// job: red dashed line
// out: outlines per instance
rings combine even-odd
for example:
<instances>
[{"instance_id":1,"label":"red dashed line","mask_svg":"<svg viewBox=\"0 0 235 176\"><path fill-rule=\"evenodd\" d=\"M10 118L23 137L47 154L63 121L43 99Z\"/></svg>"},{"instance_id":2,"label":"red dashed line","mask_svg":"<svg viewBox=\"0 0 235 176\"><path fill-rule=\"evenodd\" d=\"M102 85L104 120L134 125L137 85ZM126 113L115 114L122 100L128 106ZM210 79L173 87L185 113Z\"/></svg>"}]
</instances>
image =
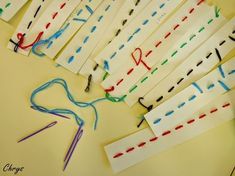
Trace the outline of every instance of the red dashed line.
<instances>
[{"instance_id":1,"label":"red dashed line","mask_svg":"<svg viewBox=\"0 0 235 176\"><path fill-rule=\"evenodd\" d=\"M52 15L52 19L56 19L55 18L58 14L58 12L57 12Z\"/></svg>"},{"instance_id":2,"label":"red dashed line","mask_svg":"<svg viewBox=\"0 0 235 176\"><path fill-rule=\"evenodd\" d=\"M189 124L193 124L191 123L195 122L195 119L193 119L186 122Z\"/></svg>"},{"instance_id":3,"label":"red dashed line","mask_svg":"<svg viewBox=\"0 0 235 176\"><path fill-rule=\"evenodd\" d=\"M63 3L60 7L60 9L63 9L65 7L66 3Z\"/></svg>"},{"instance_id":4,"label":"red dashed line","mask_svg":"<svg viewBox=\"0 0 235 176\"><path fill-rule=\"evenodd\" d=\"M116 85L118 86L119 85L123 82L124 79L122 79L118 81Z\"/></svg>"},{"instance_id":5,"label":"red dashed line","mask_svg":"<svg viewBox=\"0 0 235 176\"><path fill-rule=\"evenodd\" d=\"M51 24L50 22L46 24L45 28L48 29Z\"/></svg>"},{"instance_id":6,"label":"red dashed line","mask_svg":"<svg viewBox=\"0 0 235 176\"><path fill-rule=\"evenodd\" d=\"M153 142L157 140L158 138L159 137L155 137L148 140L151 142Z\"/></svg>"},{"instance_id":7,"label":"red dashed line","mask_svg":"<svg viewBox=\"0 0 235 176\"><path fill-rule=\"evenodd\" d=\"M147 52L145 56L146 57L147 57L154 51L151 50Z\"/></svg>"},{"instance_id":8,"label":"red dashed line","mask_svg":"<svg viewBox=\"0 0 235 176\"><path fill-rule=\"evenodd\" d=\"M173 29L175 30L179 27L181 26L178 24L177 23Z\"/></svg>"},{"instance_id":9,"label":"red dashed line","mask_svg":"<svg viewBox=\"0 0 235 176\"><path fill-rule=\"evenodd\" d=\"M186 15L182 20L183 23L188 17Z\"/></svg>"},{"instance_id":10,"label":"red dashed line","mask_svg":"<svg viewBox=\"0 0 235 176\"><path fill-rule=\"evenodd\" d=\"M106 89L105 88L105 92L108 92L106 93L113 91L114 90L114 86L110 87L112 88Z\"/></svg>"},{"instance_id":11,"label":"red dashed line","mask_svg":"<svg viewBox=\"0 0 235 176\"><path fill-rule=\"evenodd\" d=\"M132 147L128 149L127 148L126 153L128 153L134 150L136 148Z\"/></svg>"},{"instance_id":12,"label":"red dashed line","mask_svg":"<svg viewBox=\"0 0 235 176\"><path fill-rule=\"evenodd\" d=\"M201 114L199 117L199 119L201 119L207 116L205 115L207 114Z\"/></svg>"},{"instance_id":13,"label":"red dashed line","mask_svg":"<svg viewBox=\"0 0 235 176\"><path fill-rule=\"evenodd\" d=\"M227 103L225 104L221 107L225 108L231 105L229 104L231 103Z\"/></svg>"},{"instance_id":14,"label":"red dashed line","mask_svg":"<svg viewBox=\"0 0 235 176\"><path fill-rule=\"evenodd\" d=\"M180 126L175 127L175 130L178 130L183 128L183 125L178 125Z\"/></svg>"},{"instance_id":15,"label":"red dashed line","mask_svg":"<svg viewBox=\"0 0 235 176\"><path fill-rule=\"evenodd\" d=\"M190 14L196 9L193 8L192 9L191 8L189 12Z\"/></svg>"},{"instance_id":16,"label":"red dashed line","mask_svg":"<svg viewBox=\"0 0 235 176\"><path fill-rule=\"evenodd\" d=\"M167 131L161 134L163 135L161 136L165 136L171 133L171 131L169 130Z\"/></svg>"},{"instance_id":17,"label":"red dashed line","mask_svg":"<svg viewBox=\"0 0 235 176\"><path fill-rule=\"evenodd\" d=\"M206 0L200 0L197 4L198 6L203 2Z\"/></svg>"},{"instance_id":18,"label":"red dashed line","mask_svg":"<svg viewBox=\"0 0 235 176\"><path fill-rule=\"evenodd\" d=\"M149 139L149 142L153 142L157 140L158 140L159 137L153 137ZM117 158L123 155L123 153L117 153L117 154L113 156L113 158ZM167 131L163 133L162 132L162 136L165 136L171 133L171 131L169 130ZM142 147L146 145L146 142L142 142L137 145L138 147ZM127 148L126 153L128 153L134 150L135 148L136 147L132 147L128 149ZM179 126L175 127L175 130L178 130L183 128L185 126L181 125L177 125ZM222 105L222 109L223 108L227 107L231 105L230 103L225 103L227 104ZM202 113L199 117L199 119L201 119L207 116L206 115L205 112L203 115ZM191 124L191 123L195 122L195 119L190 119L192 120L187 121L187 124ZM218 111L218 109L216 108L212 110L209 112L213 113Z\"/></svg>"},{"instance_id":19,"label":"red dashed line","mask_svg":"<svg viewBox=\"0 0 235 176\"><path fill-rule=\"evenodd\" d=\"M140 142L142 143L138 144L138 147L142 147L145 146L146 142Z\"/></svg>"},{"instance_id":20,"label":"red dashed line","mask_svg":"<svg viewBox=\"0 0 235 176\"><path fill-rule=\"evenodd\" d=\"M166 39L167 38L171 35L171 32L168 32L165 36L164 38Z\"/></svg>"},{"instance_id":21,"label":"red dashed line","mask_svg":"<svg viewBox=\"0 0 235 176\"><path fill-rule=\"evenodd\" d=\"M159 44L162 44L162 41L160 41L155 45L156 48L161 45Z\"/></svg>"},{"instance_id":22,"label":"red dashed line","mask_svg":"<svg viewBox=\"0 0 235 176\"><path fill-rule=\"evenodd\" d=\"M127 73L127 75L129 75L133 72L134 68L131 68Z\"/></svg>"},{"instance_id":23,"label":"red dashed line","mask_svg":"<svg viewBox=\"0 0 235 176\"><path fill-rule=\"evenodd\" d=\"M219 110L216 108L212 110L211 109L210 113L213 113Z\"/></svg>"}]
</instances>

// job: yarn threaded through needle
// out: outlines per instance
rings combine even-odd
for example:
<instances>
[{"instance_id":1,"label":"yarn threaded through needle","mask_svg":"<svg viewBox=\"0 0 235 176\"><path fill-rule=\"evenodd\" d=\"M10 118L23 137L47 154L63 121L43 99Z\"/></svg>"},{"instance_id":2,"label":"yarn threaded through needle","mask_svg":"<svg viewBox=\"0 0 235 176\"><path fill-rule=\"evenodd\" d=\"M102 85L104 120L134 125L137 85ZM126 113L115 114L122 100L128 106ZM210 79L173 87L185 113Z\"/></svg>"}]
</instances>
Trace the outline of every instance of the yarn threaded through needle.
<instances>
[{"instance_id":1,"label":"yarn threaded through needle","mask_svg":"<svg viewBox=\"0 0 235 176\"><path fill-rule=\"evenodd\" d=\"M86 108L91 107L93 110L95 114L94 130L98 129L97 128L98 121L99 119L98 112L95 106L96 103L108 100L108 101L115 102L121 102L124 100L121 96L121 98L115 97L110 97L112 96L106 94L106 97L97 99L93 101L89 102L84 102L75 100L75 99L71 93L65 80L64 80L60 78L56 78L44 84L33 91L30 98L31 105L35 108L34 109L44 113L56 114L65 115L69 115L73 116L78 126L83 126L85 122L84 121L83 119L74 112L72 110L60 108L50 109L47 108L37 104L35 101L35 97L41 92L57 84L62 86L64 89L66 93L67 98L75 105L80 108Z\"/></svg>"}]
</instances>

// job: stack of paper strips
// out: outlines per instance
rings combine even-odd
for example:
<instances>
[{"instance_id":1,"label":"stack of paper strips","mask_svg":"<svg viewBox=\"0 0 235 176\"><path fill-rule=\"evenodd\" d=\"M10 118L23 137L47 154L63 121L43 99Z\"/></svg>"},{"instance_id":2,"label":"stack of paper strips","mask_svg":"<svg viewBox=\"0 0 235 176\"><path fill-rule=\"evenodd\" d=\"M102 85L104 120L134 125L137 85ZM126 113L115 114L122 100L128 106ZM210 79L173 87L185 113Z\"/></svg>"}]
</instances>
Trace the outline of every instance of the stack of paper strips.
<instances>
[{"instance_id":1,"label":"stack of paper strips","mask_svg":"<svg viewBox=\"0 0 235 176\"><path fill-rule=\"evenodd\" d=\"M73 0L34 0L30 4L9 42L7 47L12 51L28 56L31 51L39 57L46 56L55 61L55 63L74 73L84 76L88 81L85 91L89 93L91 82L99 84L104 90L107 96L118 98L124 101L130 107L138 103L147 110L143 120L147 121L150 127L105 146L105 150L112 167L115 172L123 170L153 155L190 139L224 122L234 118L235 100L235 90L231 90L235 87L235 58L224 61L225 56L235 48L235 17L229 20L222 15L218 6L208 4L203 0ZM10 20L28 0L1 0L0 5L0 18L6 21ZM58 83L63 86L68 92L66 83L59 79ZM84 131L79 127L79 137L78 141ZM96 110L91 103L86 103L90 106ZM69 100L73 100L69 94Z\"/></svg>"}]
</instances>

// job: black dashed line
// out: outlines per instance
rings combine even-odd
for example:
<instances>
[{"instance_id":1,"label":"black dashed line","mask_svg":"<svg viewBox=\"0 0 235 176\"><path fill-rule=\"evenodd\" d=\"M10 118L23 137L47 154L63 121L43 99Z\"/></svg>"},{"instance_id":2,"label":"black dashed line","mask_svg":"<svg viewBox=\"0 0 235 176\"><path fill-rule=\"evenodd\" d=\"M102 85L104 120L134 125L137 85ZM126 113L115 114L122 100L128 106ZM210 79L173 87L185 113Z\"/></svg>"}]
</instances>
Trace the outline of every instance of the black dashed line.
<instances>
[{"instance_id":1,"label":"black dashed line","mask_svg":"<svg viewBox=\"0 0 235 176\"><path fill-rule=\"evenodd\" d=\"M160 102L163 98L163 96L161 96L155 101Z\"/></svg>"},{"instance_id":2,"label":"black dashed line","mask_svg":"<svg viewBox=\"0 0 235 176\"><path fill-rule=\"evenodd\" d=\"M174 86L173 86L168 90L169 94L174 88Z\"/></svg>"},{"instance_id":3,"label":"black dashed line","mask_svg":"<svg viewBox=\"0 0 235 176\"><path fill-rule=\"evenodd\" d=\"M184 79L185 78L181 78L177 83L179 85Z\"/></svg>"},{"instance_id":4,"label":"black dashed line","mask_svg":"<svg viewBox=\"0 0 235 176\"><path fill-rule=\"evenodd\" d=\"M197 66L197 67L203 63L202 59L201 61L198 62L196 66Z\"/></svg>"},{"instance_id":5,"label":"black dashed line","mask_svg":"<svg viewBox=\"0 0 235 176\"><path fill-rule=\"evenodd\" d=\"M212 54L211 52L206 56L207 60Z\"/></svg>"},{"instance_id":6,"label":"black dashed line","mask_svg":"<svg viewBox=\"0 0 235 176\"><path fill-rule=\"evenodd\" d=\"M188 77L193 71L193 69L190 69L187 74Z\"/></svg>"}]
</instances>

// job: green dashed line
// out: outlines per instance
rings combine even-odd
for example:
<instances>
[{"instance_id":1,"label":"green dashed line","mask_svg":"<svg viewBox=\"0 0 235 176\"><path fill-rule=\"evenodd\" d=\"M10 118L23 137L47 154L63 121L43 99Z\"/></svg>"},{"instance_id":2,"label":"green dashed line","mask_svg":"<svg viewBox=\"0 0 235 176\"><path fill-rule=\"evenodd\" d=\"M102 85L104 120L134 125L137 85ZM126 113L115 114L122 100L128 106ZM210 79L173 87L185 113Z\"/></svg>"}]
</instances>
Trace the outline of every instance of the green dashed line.
<instances>
[{"instance_id":1,"label":"green dashed line","mask_svg":"<svg viewBox=\"0 0 235 176\"><path fill-rule=\"evenodd\" d=\"M159 68L155 68L151 73L152 74L154 74L158 69Z\"/></svg>"},{"instance_id":2,"label":"green dashed line","mask_svg":"<svg viewBox=\"0 0 235 176\"><path fill-rule=\"evenodd\" d=\"M195 33L194 35L190 37L190 41L195 37L196 37Z\"/></svg>"},{"instance_id":3,"label":"green dashed line","mask_svg":"<svg viewBox=\"0 0 235 176\"><path fill-rule=\"evenodd\" d=\"M148 76L144 78L141 80L141 83L145 82L148 78Z\"/></svg>"},{"instance_id":4,"label":"green dashed line","mask_svg":"<svg viewBox=\"0 0 235 176\"><path fill-rule=\"evenodd\" d=\"M187 45L187 42L184 43L179 47L182 48L186 45Z\"/></svg>"},{"instance_id":5,"label":"green dashed line","mask_svg":"<svg viewBox=\"0 0 235 176\"><path fill-rule=\"evenodd\" d=\"M165 65L168 61L168 59L164 60L161 64L161 65Z\"/></svg>"},{"instance_id":6,"label":"green dashed line","mask_svg":"<svg viewBox=\"0 0 235 176\"><path fill-rule=\"evenodd\" d=\"M3 12L3 9L1 7L0 10L0 16Z\"/></svg>"},{"instance_id":7,"label":"green dashed line","mask_svg":"<svg viewBox=\"0 0 235 176\"><path fill-rule=\"evenodd\" d=\"M5 6L5 8L8 8L11 4L12 3L7 3Z\"/></svg>"},{"instance_id":8,"label":"green dashed line","mask_svg":"<svg viewBox=\"0 0 235 176\"><path fill-rule=\"evenodd\" d=\"M137 87L137 85L134 86L134 87L129 90L129 93L133 92Z\"/></svg>"},{"instance_id":9,"label":"green dashed line","mask_svg":"<svg viewBox=\"0 0 235 176\"><path fill-rule=\"evenodd\" d=\"M215 17L218 18L220 14L220 10L216 5L215 10Z\"/></svg>"},{"instance_id":10,"label":"green dashed line","mask_svg":"<svg viewBox=\"0 0 235 176\"><path fill-rule=\"evenodd\" d=\"M213 19L210 19L208 22L208 24L212 23L213 21Z\"/></svg>"},{"instance_id":11,"label":"green dashed line","mask_svg":"<svg viewBox=\"0 0 235 176\"><path fill-rule=\"evenodd\" d=\"M206 27L201 27L203 28L200 28L198 32L200 33L201 32L206 29L204 28Z\"/></svg>"},{"instance_id":12,"label":"green dashed line","mask_svg":"<svg viewBox=\"0 0 235 176\"><path fill-rule=\"evenodd\" d=\"M177 49L174 53L172 53L171 57L173 57L178 53Z\"/></svg>"}]
</instances>

